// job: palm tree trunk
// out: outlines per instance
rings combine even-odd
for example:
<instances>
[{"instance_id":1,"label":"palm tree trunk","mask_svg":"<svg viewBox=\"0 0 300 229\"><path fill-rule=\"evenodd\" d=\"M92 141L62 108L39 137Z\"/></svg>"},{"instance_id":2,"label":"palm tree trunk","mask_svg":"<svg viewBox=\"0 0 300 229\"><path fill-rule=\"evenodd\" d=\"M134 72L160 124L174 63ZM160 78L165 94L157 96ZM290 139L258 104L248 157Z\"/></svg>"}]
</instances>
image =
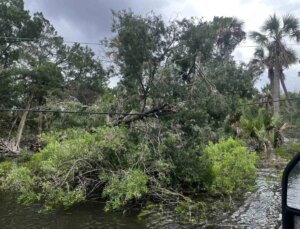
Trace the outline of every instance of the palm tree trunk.
<instances>
[{"instance_id":1,"label":"palm tree trunk","mask_svg":"<svg viewBox=\"0 0 300 229\"><path fill-rule=\"evenodd\" d=\"M283 90L285 94L287 103L286 102L288 109L293 111L294 109L289 97L289 96L284 80L284 75L282 71L281 70L280 80Z\"/></svg>"},{"instance_id":2,"label":"palm tree trunk","mask_svg":"<svg viewBox=\"0 0 300 229\"><path fill-rule=\"evenodd\" d=\"M271 92L272 97L274 94L273 90L274 92L274 71L273 67L269 67L268 70L268 77L270 81L271 91Z\"/></svg>"},{"instance_id":3,"label":"palm tree trunk","mask_svg":"<svg viewBox=\"0 0 300 229\"><path fill-rule=\"evenodd\" d=\"M280 100L279 102L280 96L280 65L279 67L277 63L275 66L274 78L273 91L273 109L273 115L275 116L279 116L280 112Z\"/></svg>"},{"instance_id":4,"label":"palm tree trunk","mask_svg":"<svg viewBox=\"0 0 300 229\"><path fill-rule=\"evenodd\" d=\"M18 128L16 136L16 140L15 144L18 149L19 147L19 146L22 136L25 125L29 111L28 110L30 109L33 97L33 95L30 95L27 102L25 110L22 115Z\"/></svg>"}]
</instances>

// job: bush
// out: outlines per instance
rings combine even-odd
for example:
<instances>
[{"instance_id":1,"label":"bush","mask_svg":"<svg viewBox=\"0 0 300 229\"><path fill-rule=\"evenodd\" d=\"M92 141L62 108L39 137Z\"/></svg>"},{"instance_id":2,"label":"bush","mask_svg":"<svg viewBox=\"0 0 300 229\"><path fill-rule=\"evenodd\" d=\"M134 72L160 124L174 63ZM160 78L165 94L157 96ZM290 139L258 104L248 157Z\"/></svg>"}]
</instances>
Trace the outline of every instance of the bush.
<instances>
[{"instance_id":1,"label":"bush","mask_svg":"<svg viewBox=\"0 0 300 229\"><path fill-rule=\"evenodd\" d=\"M149 160L148 156L143 157L148 151L147 147L135 139L130 138L125 128L117 127L105 127L94 129L92 133L79 129L71 129L61 132L53 132L49 134L40 136L45 148L40 152L35 154L27 161L23 161L16 165L6 162L0 164L0 176L3 176L2 183L4 189L12 191L19 190L19 195L18 200L23 203L29 203L39 200L43 201L45 210L50 210L54 207L61 206L68 208L74 204L85 200L93 190L100 192L99 197L103 196L108 199L106 207L107 210L115 210L124 206L133 200L142 198L148 191L147 183L148 179L147 175L143 172L141 164L136 162L145 163L145 160Z\"/></svg>"},{"instance_id":2,"label":"bush","mask_svg":"<svg viewBox=\"0 0 300 229\"><path fill-rule=\"evenodd\" d=\"M117 210L135 201L142 201L149 196L164 201L173 201L183 197L182 193L186 191L192 194L206 187L208 191L215 193L231 194L241 188L246 188L254 176L256 155L247 151L243 142L232 139L222 140L217 144L210 144L203 149L201 138L184 144L180 134L176 135L171 133L159 135L160 141L156 144L157 134L148 132L142 136L137 132L131 132L127 129L120 127L104 127L95 129L92 133L79 129L71 129L61 132L54 132L41 137L45 148L30 157L28 161L21 160L17 163L0 163L0 175L3 189L12 191L19 190L19 201L26 204L36 201L43 201L46 211L59 206L68 208L77 203L96 195L107 199L105 210Z\"/></svg>"},{"instance_id":3,"label":"bush","mask_svg":"<svg viewBox=\"0 0 300 229\"><path fill-rule=\"evenodd\" d=\"M46 147L40 152L35 154L27 161L14 166L7 162L1 163L0 170L1 176L3 173L2 185L4 189L13 191L18 190L20 195L19 202L28 203L38 200L43 200L46 211L54 207L61 206L67 208L85 199L89 189L99 182L98 177L101 172L113 168L108 166L113 165L114 169L126 162L122 161L122 156L128 148L124 146L127 136L125 130L121 128L100 128L91 133L78 129L70 129L63 132L56 132L41 136L42 140Z\"/></svg>"},{"instance_id":4,"label":"bush","mask_svg":"<svg viewBox=\"0 0 300 229\"><path fill-rule=\"evenodd\" d=\"M12 161L4 161L0 163L0 178L3 176L7 175L8 172L13 168L13 164Z\"/></svg>"},{"instance_id":5,"label":"bush","mask_svg":"<svg viewBox=\"0 0 300 229\"><path fill-rule=\"evenodd\" d=\"M242 116L240 120L240 127L242 128L243 132L243 137L247 138L251 138L257 141L258 144L260 145L266 142L272 142L274 138L273 133L272 131L268 131L268 129L271 129L272 125L272 119L270 115L264 110L266 109L259 109L257 113L257 111L253 112L253 110L250 110L244 111Z\"/></svg>"},{"instance_id":6,"label":"bush","mask_svg":"<svg viewBox=\"0 0 300 229\"><path fill-rule=\"evenodd\" d=\"M131 169L119 175L114 174L108 178L108 183L104 189L103 196L108 198L106 206L106 210L115 210L120 208L127 204L130 200L135 199L139 199L148 192L147 183L148 178L142 171Z\"/></svg>"},{"instance_id":7,"label":"bush","mask_svg":"<svg viewBox=\"0 0 300 229\"><path fill-rule=\"evenodd\" d=\"M211 179L206 181L206 185L210 191L214 193L231 194L240 190L241 189L246 189L249 185L253 181L255 177L256 169L255 165L257 160L257 155L248 151L243 142L239 140L235 140L232 138L226 139L228 140L222 139L218 144L209 143L209 145L204 148L204 154L201 159L209 162L211 166L209 169L208 174L210 174Z\"/></svg>"}]
</instances>

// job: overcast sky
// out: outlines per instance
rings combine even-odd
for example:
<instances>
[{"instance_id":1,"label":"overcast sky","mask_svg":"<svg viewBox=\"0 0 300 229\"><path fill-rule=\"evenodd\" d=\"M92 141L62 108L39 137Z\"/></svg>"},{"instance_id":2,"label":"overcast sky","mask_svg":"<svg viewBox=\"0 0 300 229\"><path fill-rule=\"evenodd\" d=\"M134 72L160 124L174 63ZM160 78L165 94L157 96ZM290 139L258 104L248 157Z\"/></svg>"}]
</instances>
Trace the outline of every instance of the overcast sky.
<instances>
[{"instance_id":1,"label":"overcast sky","mask_svg":"<svg viewBox=\"0 0 300 229\"><path fill-rule=\"evenodd\" d=\"M234 16L245 22L245 31L247 32L259 29L264 20L274 13L281 16L290 13L296 16L300 15L300 0L24 0L26 9L33 13L39 11L43 12L45 16L54 26L57 30L59 34L69 41L90 42L97 42L110 35L110 28L112 21L112 17L111 10L131 9L140 14L145 14L153 10L157 14L161 14L166 21L171 19L195 16L206 20L210 20L215 16ZM285 71L288 91L300 91L300 78L297 74L300 69L300 64L289 67L291 68ZM253 54L254 48L244 47L238 47L234 54L236 60L247 62L250 60ZM256 83L259 87L269 81L265 75ZM248 46L253 44L249 39L240 46ZM296 49L299 58L300 56L300 46L291 46Z\"/></svg>"}]
</instances>

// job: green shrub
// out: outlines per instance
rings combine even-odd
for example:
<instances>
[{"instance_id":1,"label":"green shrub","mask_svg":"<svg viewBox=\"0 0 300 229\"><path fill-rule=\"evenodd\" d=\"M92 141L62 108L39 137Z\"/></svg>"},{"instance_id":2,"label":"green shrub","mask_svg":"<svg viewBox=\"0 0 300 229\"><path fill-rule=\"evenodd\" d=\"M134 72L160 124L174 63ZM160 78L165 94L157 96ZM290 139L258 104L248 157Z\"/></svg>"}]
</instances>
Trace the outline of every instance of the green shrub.
<instances>
[{"instance_id":1,"label":"green shrub","mask_svg":"<svg viewBox=\"0 0 300 229\"><path fill-rule=\"evenodd\" d=\"M124 158L128 148L123 145L126 143L126 131L122 128L112 128L111 127L95 129L93 134L80 129L71 129L61 132L54 132L40 137L46 146L41 152L35 154L27 161L21 162L17 165L6 162L0 164L0 175L3 175L2 182L3 189L19 192L18 200L23 203L30 203L37 200L43 201L45 209L49 210L57 206L61 206L68 208L74 204L85 199L87 188L91 185L90 181L99 182L98 177L102 170L113 170L127 162Z\"/></svg>"},{"instance_id":2,"label":"green shrub","mask_svg":"<svg viewBox=\"0 0 300 229\"><path fill-rule=\"evenodd\" d=\"M148 179L144 172L137 170L131 169L119 175L113 175L108 179L108 183L104 189L103 196L108 198L106 205L106 210L114 210L124 206L131 200L135 199L139 199L148 192L147 183Z\"/></svg>"},{"instance_id":3,"label":"green shrub","mask_svg":"<svg viewBox=\"0 0 300 229\"><path fill-rule=\"evenodd\" d=\"M13 167L13 162L11 161L4 161L0 163L0 177L5 176Z\"/></svg>"},{"instance_id":4,"label":"green shrub","mask_svg":"<svg viewBox=\"0 0 300 229\"><path fill-rule=\"evenodd\" d=\"M243 142L239 140L235 140L232 138L226 139L228 140L222 139L218 144L209 143L209 145L204 148L204 154L201 158L211 164L208 174L210 174L211 180L207 180L206 184L209 190L215 193L231 194L242 189L247 188L250 183L255 179L256 169L255 165L257 160L257 155L248 151Z\"/></svg>"},{"instance_id":5,"label":"green shrub","mask_svg":"<svg viewBox=\"0 0 300 229\"><path fill-rule=\"evenodd\" d=\"M35 201L40 199L40 194L39 194L34 191L36 184L36 177L34 177L31 171L27 168L23 166L18 167L14 165L10 168L2 182L2 188L5 190L16 191L16 189L19 193L18 200L18 202L25 204L29 204Z\"/></svg>"},{"instance_id":6,"label":"green shrub","mask_svg":"<svg viewBox=\"0 0 300 229\"><path fill-rule=\"evenodd\" d=\"M265 109L259 109L257 113L257 111L253 112L253 110L244 110L242 116L240 120L240 126L242 130L242 137L246 139L252 139L256 142L257 146L255 148L260 151L264 151L270 149L268 148L272 147L272 143L274 140L274 133L273 128L277 121L268 114Z\"/></svg>"},{"instance_id":7,"label":"green shrub","mask_svg":"<svg viewBox=\"0 0 300 229\"><path fill-rule=\"evenodd\" d=\"M84 200L85 200L85 196L83 190L79 187L72 190L67 189L69 188L58 187L54 187L50 184L52 183L46 183L46 181L43 185L43 193L47 195L43 196L45 203L44 209L47 211L47 210L51 210L55 207L59 206L63 206L66 209L70 208L71 206Z\"/></svg>"},{"instance_id":8,"label":"green shrub","mask_svg":"<svg viewBox=\"0 0 300 229\"><path fill-rule=\"evenodd\" d=\"M229 194L247 186L255 175L255 154L249 153L242 142L231 139L221 141L215 145L211 143L203 149L203 143L200 138L196 141L184 143L182 139L182 135L169 133L159 136L160 140L156 145L157 133L148 133L142 136L121 127L105 127L94 129L92 133L79 129L71 129L61 132L55 132L41 137L45 147L38 153L32 155L29 161L22 161L17 164L5 163L0 163L0 174L3 188L12 191L19 191L18 201L27 204L38 200L44 203L45 211L60 206L67 208L88 198L88 194L99 193L99 197L107 198L106 210L114 210L122 208L134 201L143 201L144 197L151 196L160 197L164 200L174 200L174 198L182 197L179 192L195 192L207 187L208 191Z\"/></svg>"},{"instance_id":9,"label":"green shrub","mask_svg":"<svg viewBox=\"0 0 300 229\"><path fill-rule=\"evenodd\" d=\"M91 133L81 129L71 129L61 132L53 132L49 134L41 136L41 139L46 146L40 152L35 154L27 161L23 161L13 167L9 162L0 164L0 175L3 174L3 188L12 191L18 190L19 194L18 200L23 203L30 203L40 199L44 204L45 210L50 210L54 207L61 206L68 208L74 204L86 199L86 194L93 189L95 184L102 184L100 191L103 192L103 196L108 198L107 209L116 209L124 206L128 202L133 199L138 199L148 192L147 184L148 178L139 167L143 167L137 163L138 159L143 160L147 160L145 154L151 155L146 145L129 138L126 128L112 127L105 127L96 129ZM130 169L134 165L135 169ZM116 174L111 176L106 174Z\"/></svg>"},{"instance_id":10,"label":"green shrub","mask_svg":"<svg viewBox=\"0 0 300 229\"><path fill-rule=\"evenodd\" d=\"M25 167L18 167L14 166L8 174L6 178L5 179L5 183L4 181L5 186L11 189L25 191L29 190L35 184L34 180L33 175L29 169Z\"/></svg>"},{"instance_id":11,"label":"green shrub","mask_svg":"<svg viewBox=\"0 0 300 229\"><path fill-rule=\"evenodd\" d=\"M201 186L208 176L207 171L210 166L210 163L202 158L201 157L202 153L202 149L208 141L202 132L202 130L196 130L197 139L193 139L193 140L186 143L183 143L182 135L167 135L162 141L160 148L163 155L166 159L165 168L169 168L168 173L164 173L164 175L169 175L171 178L171 184L179 184L184 187L193 189L197 188L201 188ZM207 129L206 132L210 132Z\"/></svg>"}]
</instances>

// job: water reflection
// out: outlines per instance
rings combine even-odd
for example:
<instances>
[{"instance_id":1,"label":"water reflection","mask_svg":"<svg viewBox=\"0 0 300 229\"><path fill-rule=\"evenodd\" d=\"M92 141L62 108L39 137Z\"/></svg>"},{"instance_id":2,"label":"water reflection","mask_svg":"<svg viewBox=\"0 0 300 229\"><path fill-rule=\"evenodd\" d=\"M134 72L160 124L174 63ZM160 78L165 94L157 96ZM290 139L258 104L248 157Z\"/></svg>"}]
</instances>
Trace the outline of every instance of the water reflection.
<instances>
[{"instance_id":1,"label":"water reflection","mask_svg":"<svg viewBox=\"0 0 300 229\"><path fill-rule=\"evenodd\" d=\"M10 195L0 192L0 229L22 229L26 228L35 229L84 229L95 228L104 229L132 229L145 228L143 222L138 221L136 213L133 213L129 215L123 215L122 212L106 213L102 210L104 205L96 202L91 202L77 206L67 211L59 210L53 212L49 214L39 214L40 206L36 205L26 206L19 205L15 203L15 199Z\"/></svg>"},{"instance_id":2,"label":"water reflection","mask_svg":"<svg viewBox=\"0 0 300 229\"><path fill-rule=\"evenodd\" d=\"M133 212L123 215L122 212L108 213L103 212L103 204L95 202L86 203L75 207L68 211L57 210L49 214L38 214L39 205L33 205L26 207L16 204L14 197L6 193L0 193L0 229L82 229L111 229L132 229L155 228L163 229L220 228L280 228L281 221L279 216L281 211L280 204L280 182L276 179L270 179L270 177L276 178L281 171L270 169L260 169L257 175L256 191L252 193L248 193L246 200L237 204L238 209L234 208L227 212L216 216L213 220L208 222L206 226L185 224L180 217L173 212L166 209L157 211L145 216L142 221L138 221L137 214Z\"/></svg>"},{"instance_id":3,"label":"water reflection","mask_svg":"<svg viewBox=\"0 0 300 229\"><path fill-rule=\"evenodd\" d=\"M295 209L299 209L300 211L300 162L297 163L297 164L292 170L289 175L288 179L287 198L287 206Z\"/></svg>"}]
</instances>

